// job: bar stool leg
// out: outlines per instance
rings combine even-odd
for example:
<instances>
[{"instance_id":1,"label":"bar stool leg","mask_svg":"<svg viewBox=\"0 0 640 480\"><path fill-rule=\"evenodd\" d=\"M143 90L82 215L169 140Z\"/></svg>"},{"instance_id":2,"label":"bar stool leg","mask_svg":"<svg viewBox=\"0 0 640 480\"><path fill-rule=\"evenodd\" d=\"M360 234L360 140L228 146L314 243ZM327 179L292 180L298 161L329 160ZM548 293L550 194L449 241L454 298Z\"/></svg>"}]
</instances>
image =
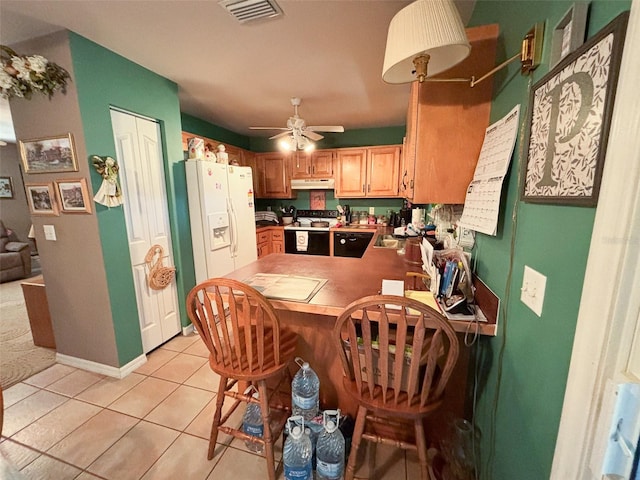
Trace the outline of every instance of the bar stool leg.
<instances>
[{"instance_id":1,"label":"bar stool leg","mask_svg":"<svg viewBox=\"0 0 640 480\"><path fill-rule=\"evenodd\" d=\"M345 476L345 480L353 480L355 474L355 470L357 459L357 453L361 442L364 429L367 412L366 408L362 406L359 406L356 418L352 440L351 450L349 456Z\"/></svg>"},{"instance_id":2,"label":"bar stool leg","mask_svg":"<svg viewBox=\"0 0 640 480\"><path fill-rule=\"evenodd\" d=\"M221 376L219 383L216 400L216 407L212 424L207 458L209 460L213 459L218 433L218 429L222 413L222 409L225 398L225 393L227 386L228 378Z\"/></svg>"},{"instance_id":3,"label":"bar stool leg","mask_svg":"<svg viewBox=\"0 0 640 480\"><path fill-rule=\"evenodd\" d=\"M416 442L417 452L419 460L421 480L430 480L430 476L428 473L428 463L427 448L423 423L421 417L414 420Z\"/></svg>"},{"instance_id":4,"label":"bar stool leg","mask_svg":"<svg viewBox=\"0 0 640 480\"><path fill-rule=\"evenodd\" d=\"M271 414L269 406L269 401L266 381L262 380L257 383L263 420L263 437L265 444L265 455L267 462L267 467L269 480L275 480L275 467L273 438L270 425Z\"/></svg>"}]
</instances>

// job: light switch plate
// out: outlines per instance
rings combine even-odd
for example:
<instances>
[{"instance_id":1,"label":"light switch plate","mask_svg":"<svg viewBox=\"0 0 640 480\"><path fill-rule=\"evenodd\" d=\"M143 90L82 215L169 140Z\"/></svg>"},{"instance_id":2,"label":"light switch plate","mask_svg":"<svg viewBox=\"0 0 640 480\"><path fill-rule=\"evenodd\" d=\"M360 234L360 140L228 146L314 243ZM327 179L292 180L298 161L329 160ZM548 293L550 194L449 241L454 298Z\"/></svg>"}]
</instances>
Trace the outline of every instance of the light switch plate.
<instances>
[{"instance_id":1,"label":"light switch plate","mask_svg":"<svg viewBox=\"0 0 640 480\"><path fill-rule=\"evenodd\" d=\"M541 315L544 299L547 277L525 265L524 268L523 282L521 290L521 301L540 317Z\"/></svg>"},{"instance_id":2,"label":"light switch plate","mask_svg":"<svg viewBox=\"0 0 640 480\"><path fill-rule=\"evenodd\" d=\"M372 215L375 213L375 208L373 207L369 207L369 214Z\"/></svg>"},{"instance_id":3,"label":"light switch plate","mask_svg":"<svg viewBox=\"0 0 640 480\"><path fill-rule=\"evenodd\" d=\"M46 240L55 241L57 240L55 229L56 228L52 225L43 225L44 234Z\"/></svg>"}]
</instances>

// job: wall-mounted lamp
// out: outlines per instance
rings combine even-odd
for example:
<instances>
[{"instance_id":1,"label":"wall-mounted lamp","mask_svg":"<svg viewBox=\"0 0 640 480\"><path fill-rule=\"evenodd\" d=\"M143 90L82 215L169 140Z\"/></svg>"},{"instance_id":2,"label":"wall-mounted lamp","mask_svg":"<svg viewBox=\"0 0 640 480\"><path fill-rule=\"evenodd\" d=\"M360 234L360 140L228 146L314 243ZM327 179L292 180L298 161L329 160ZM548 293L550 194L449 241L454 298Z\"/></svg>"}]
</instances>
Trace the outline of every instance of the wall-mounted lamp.
<instances>
[{"instance_id":1,"label":"wall-mounted lamp","mask_svg":"<svg viewBox=\"0 0 640 480\"><path fill-rule=\"evenodd\" d=\"M536 24L523 39L521 52L507 60L479 78L431 78L434 76L458 64L468 56L471 49L464 27L457 9L452 0L418 0L399 11L392 20L389 26L382 77L385 82L394 84L409 83L414 81L455 82L468 82L472 87L519 58L522 63L521 73L528 74L540 64L543 38L543 23Z\"/></svg>"}]
</instances>

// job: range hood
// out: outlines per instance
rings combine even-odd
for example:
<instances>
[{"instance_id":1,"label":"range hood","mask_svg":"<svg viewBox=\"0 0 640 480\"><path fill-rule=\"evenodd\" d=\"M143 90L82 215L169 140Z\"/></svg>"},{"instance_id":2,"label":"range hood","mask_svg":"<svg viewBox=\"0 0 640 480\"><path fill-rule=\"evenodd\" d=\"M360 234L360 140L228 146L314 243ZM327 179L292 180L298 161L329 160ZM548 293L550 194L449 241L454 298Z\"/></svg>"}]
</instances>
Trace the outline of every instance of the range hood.
<instances>
[{"instance_id":1,"label":"range hood","mask_svg":"<svg viewBox=\"0 0 640 480\"><path fill-rule=\"evenodd\" d=\"M291 186L292 190L306 190L329 189L334 189L335 182L333 178L327 179L291 179Z\"/></svg>"}]
</instances>

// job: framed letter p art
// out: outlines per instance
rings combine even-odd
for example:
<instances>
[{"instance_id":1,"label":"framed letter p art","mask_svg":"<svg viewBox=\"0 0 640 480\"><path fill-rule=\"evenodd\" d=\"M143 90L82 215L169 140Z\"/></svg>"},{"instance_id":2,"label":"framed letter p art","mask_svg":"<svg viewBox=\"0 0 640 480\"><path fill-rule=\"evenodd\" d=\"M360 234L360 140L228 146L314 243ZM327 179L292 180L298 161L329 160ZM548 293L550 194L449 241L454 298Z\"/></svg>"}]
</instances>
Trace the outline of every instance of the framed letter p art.
<instances>
[{"instance_id":1,"label":"framed letter p art","mask_svg":"<svg viewBox=\"0 0 640 480\"><path fill-rule=\"evenodd\" d=\"M528 152L522 184L522 200L526 202L594 206L597 202L617 84L629 12L624 12L576 50L565 57L549 73L533 86L530 96L530 127L528 141Z\"/></svg>"}]
</instances>

